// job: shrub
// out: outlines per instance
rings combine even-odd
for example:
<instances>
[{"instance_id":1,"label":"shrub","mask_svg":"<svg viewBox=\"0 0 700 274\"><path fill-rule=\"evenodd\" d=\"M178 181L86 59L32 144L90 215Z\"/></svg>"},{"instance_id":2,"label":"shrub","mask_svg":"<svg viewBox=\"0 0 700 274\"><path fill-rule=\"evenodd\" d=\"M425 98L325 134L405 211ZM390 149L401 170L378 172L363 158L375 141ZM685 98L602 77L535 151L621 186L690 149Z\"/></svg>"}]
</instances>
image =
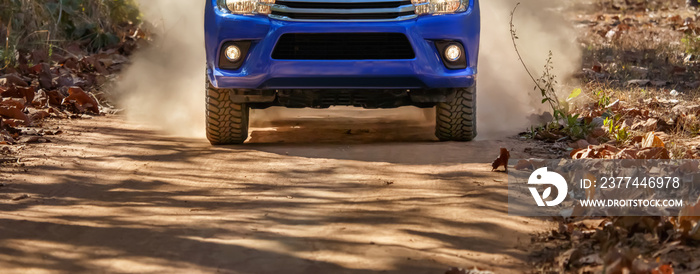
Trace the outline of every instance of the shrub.
<instances>
[{"instance_id":1,"label":"shrub","mask_svg":"<svg viewBox=\"0 0 700 274\"><path fill-rule=\"evenodd\" d=\"M120 39L120 27L130 24L137 24L142 20L137 4L132 0L0 0L0 38L4 43L0 49L0 57L2 57L3 67L10 65L15 61L16 52L23 50L33 50L43 48L50 51L56 46L77 42L85 49L93 52L105 47L118 43Z\"/></svg>"}]
</instances>

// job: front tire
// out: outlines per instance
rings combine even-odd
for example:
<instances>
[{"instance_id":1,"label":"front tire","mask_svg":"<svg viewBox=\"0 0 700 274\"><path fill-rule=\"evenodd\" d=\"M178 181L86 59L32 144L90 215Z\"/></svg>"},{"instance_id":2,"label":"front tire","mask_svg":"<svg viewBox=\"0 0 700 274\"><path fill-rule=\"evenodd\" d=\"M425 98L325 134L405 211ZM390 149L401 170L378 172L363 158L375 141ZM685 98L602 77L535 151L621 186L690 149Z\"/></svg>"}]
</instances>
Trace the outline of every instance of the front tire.
<instances>
[{"instance_id":1,"label":"front tire","mask_svg":"<svg viewBox=\"0 0 700 274\"><path fill-rule=\"evenodd\" d=\"M212 86L208 79L206 86L206 129L207 137L212 145L243 144L248 137L249 115L249 107L245 104L232 103L229 96L229 91L224 89L218 89Z\"/></svg>"},{"instance_id":2,"label":"front tire","mask_svg":"<svg viewBox=\"0 0 700 274\"><path fill-rule=\"evenodd\" d=\"M436 135L439 140L444 141L471 141L477 136L476 125L476 85L468 88L459 88L455 89L455 96L451 101L444 103L438 103L436 107Z\"/></svg>"}]
</instances>

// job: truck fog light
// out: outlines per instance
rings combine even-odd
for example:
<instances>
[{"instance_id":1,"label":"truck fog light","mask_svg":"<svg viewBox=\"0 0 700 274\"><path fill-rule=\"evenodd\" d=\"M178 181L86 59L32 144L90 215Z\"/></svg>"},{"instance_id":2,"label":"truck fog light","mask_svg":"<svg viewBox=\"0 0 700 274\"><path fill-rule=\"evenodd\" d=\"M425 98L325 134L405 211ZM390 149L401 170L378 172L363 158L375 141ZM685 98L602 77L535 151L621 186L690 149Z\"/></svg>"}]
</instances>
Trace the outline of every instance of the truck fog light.
<instances>
[{"instance_id":1,"label":"truck fog light","mask_svg":"<svg viewBox=\"0 0 700 274\"><path fill-rule=\"evenodd\" d=\"M445 50L444 54L446 59L451 62L457 61L462 55L462 51L460 47L454 44L448 46Z\"/></svg>"},{"instance_id":2,"label":"truck fog light","mask_svg":"<svg viewBox=\"0 0 700 274\"><path fill-rule=\"evenodd\" d=\"M226 48L225 53L227 59L232 62L235 62L239 60L241 56L241 51L239 47L235 45L231 45Z\"/></svg>"}]
</instances>

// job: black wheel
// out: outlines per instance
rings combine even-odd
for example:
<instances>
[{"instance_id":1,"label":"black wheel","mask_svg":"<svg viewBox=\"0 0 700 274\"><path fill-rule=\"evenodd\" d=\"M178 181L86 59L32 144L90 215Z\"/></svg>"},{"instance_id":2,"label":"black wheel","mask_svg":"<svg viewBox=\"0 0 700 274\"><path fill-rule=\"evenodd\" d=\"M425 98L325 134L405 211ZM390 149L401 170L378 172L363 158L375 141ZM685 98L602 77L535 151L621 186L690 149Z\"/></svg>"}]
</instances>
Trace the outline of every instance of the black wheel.
<instances>
[{"instance_id":1,"label":"black wheel","mask_svg":"<svg viewBox=\"0 0 700 274\"><path fill-rule=\"evenodd\" d=\"M440 141L471 141L477 136L476 125L476 84L472 87L466 88L459 88L455 89L455 98L449 102L436 104L436 135Z\"/></svg>"},{"instance_id":2,"label":"black wheel","mask_svg":"<svg viewBox=\"0 0 700 274\"><path fill-rule=\"evenodd\" d=\"M243 144L248 137L249 111L249 107L245 104L232 103L229 97L229 91L212 87L207 78L206 87L206 131L208 139L212 145Z\"/></svg>"}]
</instances>

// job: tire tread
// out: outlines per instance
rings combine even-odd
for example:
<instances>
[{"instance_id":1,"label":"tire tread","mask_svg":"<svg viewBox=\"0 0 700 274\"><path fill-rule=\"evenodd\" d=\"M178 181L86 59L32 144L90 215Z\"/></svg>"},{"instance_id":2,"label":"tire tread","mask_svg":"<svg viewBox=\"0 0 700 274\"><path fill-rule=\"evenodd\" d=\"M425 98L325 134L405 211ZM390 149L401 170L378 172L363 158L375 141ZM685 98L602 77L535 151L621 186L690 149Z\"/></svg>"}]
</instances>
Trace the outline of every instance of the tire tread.
<instances>
[{"instance_id":1,"label":"tire tread","mask_svg":"<svg viewBox=\"0 0 700 274\"><path fill-rule=\"evenodd\" d=\"M232 103L229 97L229 91L215 88L211 86L210 82L207 79L206 88L206 132L207 138L212 145L243 144L248 137L249 109L245 104L240 104Z\"/></svg>"},{"instance_id":2,"label":"tire tread","mask_svg":"<svg viewBox=\"0 0 700 274\"><path fill-rule=\"evenodd\" d=\"M471 141L477 136L476 127L476 88L474 86L469 88L456 88L454 100L446 103L439 103L436 108L436 135L440 141Z\"/></svg>"}]
</instances>

